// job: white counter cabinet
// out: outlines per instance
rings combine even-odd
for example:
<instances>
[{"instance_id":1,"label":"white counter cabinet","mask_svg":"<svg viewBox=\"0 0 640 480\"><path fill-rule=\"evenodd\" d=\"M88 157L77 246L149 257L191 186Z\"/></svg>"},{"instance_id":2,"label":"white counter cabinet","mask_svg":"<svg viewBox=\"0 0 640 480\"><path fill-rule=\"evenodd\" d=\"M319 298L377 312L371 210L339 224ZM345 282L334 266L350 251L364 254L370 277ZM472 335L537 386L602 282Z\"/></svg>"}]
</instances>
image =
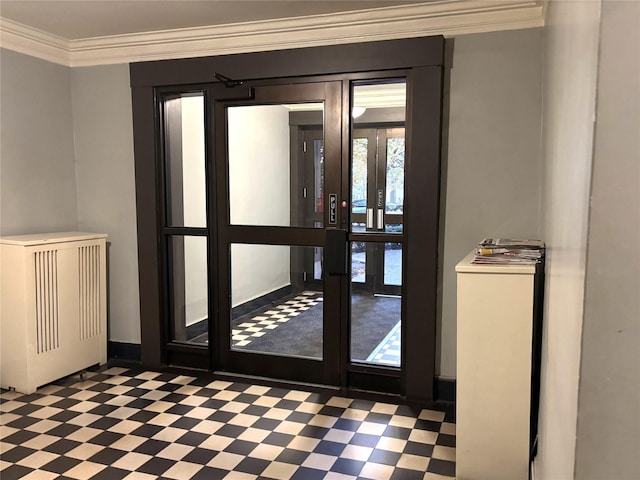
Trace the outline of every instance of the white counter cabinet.
<instances>
[{"instance_id":1,"label":"white counter cabinet","mask_svg":"<svg viewBox=\"0 0 640 480\"><path fill-rule=\"evenodd\" d=\"M456 475L457 480L525 480L529 478L529 465L536 432L539 382L540 313L543 266L477 265L471 263L474 255L471 253L456 266L457 280Z\"/></svg>"},{"instance_id":2,"label":"white counter cabinet","mask_svg":"<svg viewBox=\"0 0 640 480\"><path fill-rule=\"evenodd\" d=\"M96 364L106 364L107 332L106 261L106 235L80 232L54 233L0 237L0 386L24 393L33 393L38 387Z\"/></svg>"}]
</instances>

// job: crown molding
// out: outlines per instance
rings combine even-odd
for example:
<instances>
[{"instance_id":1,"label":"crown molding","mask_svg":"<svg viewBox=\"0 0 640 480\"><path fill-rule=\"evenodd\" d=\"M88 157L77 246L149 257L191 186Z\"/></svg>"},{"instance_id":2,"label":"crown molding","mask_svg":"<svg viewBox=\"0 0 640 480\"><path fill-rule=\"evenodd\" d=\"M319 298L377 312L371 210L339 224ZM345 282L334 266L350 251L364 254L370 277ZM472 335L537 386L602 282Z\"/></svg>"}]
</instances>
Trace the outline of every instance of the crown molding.
<instances>
[{"instance_id":1,"label":"crown molding","mask_svg":"<svg viewBox=\"0 0 640 480\"><path fill-rule=\"evenodd\" d=\"M217 55L327 45L438 35L453 36L464 34L538 27L544 26L544 0L441 0L428 2L339 13L201 27L69 40L2 18L0 22L0 47L5 48L67 66L86 66Z\"/></svg>"},{"instance_id":2,"label":"crown molding","mask_svg":"<svg viewBox=\"0 0 640 480\"><path fill-rule=\"evenodd\" d=\"M69 66L71 66L71 56L69 48L69 41L65 39L37 29L0 17L0 47L42 59L54 63Z\"/></svg>"}]
</instances>

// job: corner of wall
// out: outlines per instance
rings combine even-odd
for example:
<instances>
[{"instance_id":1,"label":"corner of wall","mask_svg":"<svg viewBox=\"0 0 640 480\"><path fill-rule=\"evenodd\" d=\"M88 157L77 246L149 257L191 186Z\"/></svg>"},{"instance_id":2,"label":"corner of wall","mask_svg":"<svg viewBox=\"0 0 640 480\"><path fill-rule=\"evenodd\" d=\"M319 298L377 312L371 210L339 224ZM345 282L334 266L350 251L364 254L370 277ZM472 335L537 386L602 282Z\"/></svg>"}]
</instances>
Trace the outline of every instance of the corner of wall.
<instances>
[{"instance_id":1,"label":"corner of wall","mask_svg":"<svg viewBox=\"0 0 640 480\"><path fill-rule=\"evenodd\" d=\"M595 102L597 82L600 15L600 2L573 2L551 1L548 6L544 36L543 119L543 177L541 195L541 231L547 244L547 271L546 275L538 450L534 467L538 480L574 478L575 468L578 401L582 340L587 249L593 154Z\"/></svg>"}]
</instances>

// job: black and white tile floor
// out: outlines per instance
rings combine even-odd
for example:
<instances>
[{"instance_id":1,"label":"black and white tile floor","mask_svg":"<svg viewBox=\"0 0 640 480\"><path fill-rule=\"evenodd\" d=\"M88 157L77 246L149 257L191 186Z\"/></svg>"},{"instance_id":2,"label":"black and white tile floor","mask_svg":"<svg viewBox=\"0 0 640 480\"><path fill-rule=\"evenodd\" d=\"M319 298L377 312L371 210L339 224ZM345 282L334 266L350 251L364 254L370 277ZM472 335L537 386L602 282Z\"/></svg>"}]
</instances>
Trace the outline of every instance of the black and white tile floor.
<instances>
[{"instance_id":1,"label":"black and white tile floor","mask_svg":"<svg viewBox=\"0 0 640 480\"><path fill-rule=\"evenodd\" d=\"M368 362L385 365L394 366L400 366L401 358L401 322L398 322L387 335L373 351L366 360Z\"/></svg>"},{"instance_id":2,"label":"black and white tile floor","mask_svg":"<svg viewBox=\"0 0 640 480\"><path fill-rule=\"evenodd\" d=\"M4 390L0 395L0 479L5 480L19 479L136 480L165 479L248 480L253 479L298 480L333 479L414 480L433 480L453 477L455 468L455 425L447 412L434 410L415 411L406 406L347 398L327 392L318 393L214 380L205 374L199 377L111 367L106 371L89 373L47 386L30 395Z\"/></svg>"},{"instance_id":3,"label":"black and white tile floor","mask_svg":"<svg viewBox=\"0 0 640 480\"><path fill-rule=\"evenodd\" d=\"M245 347L251 343L255 338L260 337L281 326L293 318L315 306L321 304L323 300L322 293L309 291L305 291L291 299L264 309L256 314L249 315L234 323L232 330L232 347Z\"/></svg>"}]
</instances>

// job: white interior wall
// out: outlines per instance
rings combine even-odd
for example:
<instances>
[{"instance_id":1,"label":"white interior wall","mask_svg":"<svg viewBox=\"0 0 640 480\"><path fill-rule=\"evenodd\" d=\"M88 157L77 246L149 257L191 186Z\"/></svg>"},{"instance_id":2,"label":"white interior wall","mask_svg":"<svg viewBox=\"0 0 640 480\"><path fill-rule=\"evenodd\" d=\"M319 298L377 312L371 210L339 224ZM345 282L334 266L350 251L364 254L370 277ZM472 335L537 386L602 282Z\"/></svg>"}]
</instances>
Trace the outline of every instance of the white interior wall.
<instances>
[{"instance_id":1,"label":"white interior wall","mask_svg":"<svg viewBox=\"0 0 640 480\"><path fill-rule=\"evenodd\" d=\"M204 113L204 96L193 96L181 98L182 126L182 168L183 190L183 213L184 225L201 227L207 225L206 211L205 142ZM206 237L185 237L184 255L185 263L185 318L187 327L208 317L207 248Z\"/></svg>"},{"instance_id":2,"label":"white interior wall","mask_svg":"<svg viewBox=\"0 0 640 480\"><path fill-rule=\"evenodd\" d=\"M280 288L290 285L290 246L272 245L232 244L231 249L231 262L232 308L248 301L272 292Z\"/></svg>"},{"instance_id":3,"label":"white interior wall","mask_svg":"<svg viewBox=\"0 0 640 480\"><path fill-rule=\"evenodd\" d=\"M232 224L245 225L265 225L290 226L290 179L289 118L288 109L282 106L267 106L235 107L228 109L230 217ZM231 269L232 307L290 284L290 248L261 245L233 245L231 253Z\"/></svg>"},{"instance_id":4,"label":"white interior wall","mask_svg":"<svg viewBox=\"0 0 640 480\"><path fill-rule=\"evenodd\" d=\"M228 109L229 174L230 206L230 223L237 225L257 225L290 226L290 176L289 125L288 108L278 105L232 107Z\"/></svg>"},{"instance_id":5,"label":"white interior wall","mask_svg":"<svg viewBox=\"0 0 640 480\"><path fill-rule=\"evenodd\" d=\"M183 215L184 226L192 227L203 227L207 226L206 211L205 146L204 96L192 96L181 98L182 123L181 128L182 135Z\"/></svg>"},{"instance_id":6,"label":"white interior wall","mask_svg":"<svg viewBox=\"0 0 640 480\"><path fill-rule=\"evenodd\" d=\"M570 479L574 477L574 468L580 349L582 329L588 218L591 174L598 53L600 1L552 1L548 6L544 38L543 156L544 161L542 209L543 219L543 237L547 244L547 255L541 385L538 455L536 461L536 479Z\"/></svg>"},{"instance_id":7,"label":"white interior wall","mask_svg":"<svg viewBox=\"0 0 640 480\"><path fill-rule=\"evenodd\" d=\"M604 479L629 480L640 478L640 297L640 139L638 132L640 120L640 2L606 1L602 5L595 142L588 244L584 316L578 410L575 478L594 480Z\"/></svg>"}]
</instances>

